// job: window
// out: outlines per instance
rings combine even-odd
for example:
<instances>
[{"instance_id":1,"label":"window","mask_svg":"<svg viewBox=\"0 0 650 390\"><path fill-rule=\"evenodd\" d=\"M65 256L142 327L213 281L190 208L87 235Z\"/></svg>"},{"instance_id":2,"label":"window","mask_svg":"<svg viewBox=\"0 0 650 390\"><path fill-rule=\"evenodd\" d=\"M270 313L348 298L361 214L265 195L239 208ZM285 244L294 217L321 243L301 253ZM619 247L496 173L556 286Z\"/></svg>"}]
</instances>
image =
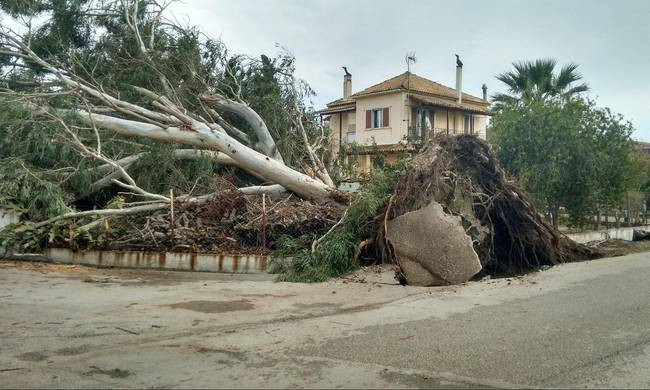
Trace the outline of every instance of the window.
<instances>
[{"instance_id":1,"label":"window","mask_svg":"<svg viewBox=\"0 0 650 390\"><path fill-rule=\"evenodd\" d=\"M421 108L412 108L413 133L411 134L417 138L427 137L429 133L433 131L434 127L435 111L433 110Z\"/></svg>"},{"instance_id":2,"label":"window","mask_svg":"<svg viewBox=\"0 0 650 390\"><path fill-rule=\"evenodd\" d=\"M383 127L383 110L381 109L373 109L372 112L372 128L379 128Z\"/></svg>"},{"instance_id":3,"label":"window","mask_svg":"<svg viewBox=\"0 0 650 390\"><path fill-rule=\"evenodd\" d=\"M464 133L467 134L474 134L474 116L470 114L466 114L465 116L464 114Z\"/></svg>"},{"instance_id":4,"label":"window","mask_svg":"<svg viewBox=\"0 0 650 390\"><path fill-rule=\"evenodd\" d=\"M347 128L346 139L347 143L351 143L356 142L356 115L355 111L350 113L349 112L347 117L348 123Z\"/></svg>"},{"instance_id":5,"label":"window","mask_svg":"<svg viewBox=\"0 0 650 390\"><path fill-rule=\"evenodd\" d=\"M384 128L389 127L389 108L376 108L378 109L366 110L366 129L373 129Z\"/></svg>"}]
</instances>

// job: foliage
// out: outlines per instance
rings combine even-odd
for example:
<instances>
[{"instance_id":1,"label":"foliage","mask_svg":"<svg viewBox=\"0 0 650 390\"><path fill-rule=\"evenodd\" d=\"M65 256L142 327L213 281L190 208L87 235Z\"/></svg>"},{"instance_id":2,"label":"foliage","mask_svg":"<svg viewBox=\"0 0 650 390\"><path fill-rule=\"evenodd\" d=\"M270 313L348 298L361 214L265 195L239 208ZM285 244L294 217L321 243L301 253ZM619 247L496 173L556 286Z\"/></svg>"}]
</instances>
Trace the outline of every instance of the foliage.
<instances>
[{"instance_id":1,"label":"foliage","mask_svg":"<svg viewBox=\"0 0 650 390\"><path fill-rule=\"evenodd\" d=\"M280 274L279 280L297 282L321 282L331 277L335 277L358 268L360 265L357 259L359 253L358 246L361 242L373 235L374 220L386 207L392 193L395 182L409 171L410 160L403 160L394 165L388 165L381 169L373 170L367 182L357 196L348 207L342 223L321 241L313 254L311 250L311 242L326 232L318 232L299 239L285 239L277 243L278 249L274 254L272 271ZM281 258L290 258L289 263L282 263Z\"/></svg>"},{"instance_id":2,"label":"foliage","mask_svg":"<svg viewBox=\"0 0 650 390\"><path fill-rule=\"evenodd\" d=\"M0 204L2 208L16 211L22 218L37 220L43 219L66 212L67 196L59 186L47 180L47 173L28 166L24 161L16 159L1 159L0 164Z\"/></svg>"},{"instance_id":3,"label":"foliage","mask_svg":"<svg viewBox=\"0 0 650 390\"><path fill-rule=\"evenodd\" d=\"M543 99L560 96L565 97L572 97L588 90L588 86L584 84L574 85L583 78L577 71L578 65L571 62L561 68L558 73L554 73L557 63L555 59L538 59L534 61L525 61L513 63L514 70L508 71L495 76L508 87L509 94L498 93L493 96L496 111L500 109L505 105L512 104L523 100L538 99Z\"/></svg>"},{"instance_id":4,"label":"foliage","mask_svg":"<svg viewBox=\"0 0 650 390\"><path fill-rule=\"evenodd\" d=\"M168 97L187 111L204 113L198 95L214 92L246 101L264 119L287 165L301 168L307 155L303 142L291 120L300 115L310 140L324 135L308 99L315 93L302 81L294 88L295 59L284 50L274 57L265 55L255 58L230 53L222 42L206 37L198 28L180 26L164 19L162 24L155 22L161 9L159 3L151 0L124 1L114 0L0 0L0 17L13 18L15 23L25 22L21 32L39 56L89 83L99 85L107 93L151 109L151 100L136 92L133 86L139 86ZM25 218L38 219L50 215L63 206L80 209L102 207L120 191L116 185L98 190L91 185L103 176L94 169L104 163L85 156L62 135L62 124L35 116L33 110L26 110L23 101L0 98L0 172L11 172L13 161L22 161L45 188L65 194L53 200L54 208L35 201L25 205L27 198L15 199L17 207L26 208ZM141 153L145 156L127 169L140 186L150 192L166 194L173 188L176 195L205 193L214 189L216 177L224 176L238 185L259 184L257 179L240 171L220 166L208 157L192 160L175 158L171 144L141 137L125 137L99 129L102 154L114 160ZM0 86L27 93L50 93L41 99L29 97L38 104L72 108L83 107L84 102L72 93L51 96L58 87L42 88L42 82L54 82L38 64L4 55L0 57ZM154 43L148 54L152 60L146 61L126 19L123 6L131 13L137 3L137 24L147 45ZM73 129L84 144L94 146L96 134L89 127L77 126L70 120ZM6 190L5 198L30 193L34 187L25 180L17 180L12 185L13 196ZM242 119L223 114L227 120L248 134L254 144L256 136Z\"/></svg>"},{"instance_id":5,"label":"foliage","mask_svg":"<svg viewBox=\"0 0 650 390\"><path fill-rule=\"evenodd\" d=\"M540 207L555 214L561 206L566 207L574 222L579 223L587 213L605 205L611 205L621 201L626 190L631 164L631 140L632 126L619 115L612 114L608 108L597 108L594 102L582 99L549 98L545 100L526 99L516 104L507 105L494 117L491 134L491 140L502 165L507 172L517 178L524 189L530 192Z\"/></svg>"},{"instance_id":6,"label":"foliage","mask_svg":"<svg viewBox=\"0 0 650 390\"><path fill-rule=\"evenodd\" d=\"M0 231L0 246L12 251L23 253L36 253L49 246L64 246L73 249L84 247L95 239L89 230L84 227L83 222L89 222L87 220L81 221L59 220L49 225L36 227L33 224L9 225Z\"/></svg>"},{"instance_id":7,"label":"foliage","mask_svg":"<svg viewBox=\"0 0 650 390\"><path fill-rule=\"evenodd\" d=\"M631 189L644 192L650 192L650 153L639 151L634 154L631 163L631 173L629 176L630 185Z\"/></svg>"}]
</instances>

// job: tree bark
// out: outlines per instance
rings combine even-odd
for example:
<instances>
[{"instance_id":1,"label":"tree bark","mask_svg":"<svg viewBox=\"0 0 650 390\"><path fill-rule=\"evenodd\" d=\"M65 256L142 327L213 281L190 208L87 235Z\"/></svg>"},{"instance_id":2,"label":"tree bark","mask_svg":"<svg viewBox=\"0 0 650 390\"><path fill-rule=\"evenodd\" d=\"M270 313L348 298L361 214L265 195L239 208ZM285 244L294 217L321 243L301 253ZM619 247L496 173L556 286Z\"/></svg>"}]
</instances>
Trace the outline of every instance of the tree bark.
<instances>
[{"instance_id":1,"label":"tree bark","mask_svg":"<svg viewBox=\"0 0 650 390\"><path fill-rule=\"evenodd\" d=\"M154 124L129 120L78 110L66 110L66 112L74 114L81 120L90 125L94 125L108 129L120 134L131 136L141 136L149 138L209 148L222 152L234 160L242 169L258 175L291 191L306 199L321 200L329 198L333 189L303 173L294 170L288 167L281 162L245 146L224 132L212 131L206 124L194 121L192 130L176 127L163 128Z\"/></svg>"},{"instance_id":2,"label":"tree bark","mask_svg":"<svg viewBox=\"0 0 650 390\"><path fill-rule=\"evenodd\" d=\"M282 157L278 150L276 145L263 119L251 108L247 104L234 101L217 94L201 95L201 100L222 110L230 112L244 119L253 130L257 137L256 149L278 161L284 162Z\"/></svg>"}]
</instances>

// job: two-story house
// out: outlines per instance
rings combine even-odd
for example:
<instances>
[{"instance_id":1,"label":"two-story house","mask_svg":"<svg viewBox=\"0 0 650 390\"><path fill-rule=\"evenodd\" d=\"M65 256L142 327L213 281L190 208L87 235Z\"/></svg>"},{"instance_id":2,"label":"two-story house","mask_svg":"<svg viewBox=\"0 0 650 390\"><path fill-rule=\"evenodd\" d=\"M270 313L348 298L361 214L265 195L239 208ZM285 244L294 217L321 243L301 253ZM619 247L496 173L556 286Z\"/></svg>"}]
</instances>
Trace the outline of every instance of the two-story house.
<instances>
[{"instance_id":1,"label":"two-story house","mask_svg":"<svg viewBox=\"0 0 650 390\"><path fill-rule=\"evenodd\" d=\"M359 167L363 172L372 169L372 153L381 153L386 156L388 162L396 161L398 153L414 150L417 143L431 134L475 134L482 138L486 137L487 116L491 115L487 98L487 87L483 85L483 99L462 92L462 66L456 66L456 90L419 76L411 72L407 72L352 94L352 76L346 70L343 86L343 98L328 103L327 108L319 111L322 119L328 121L332 134L332 145L335 155L341 150L349 150L346 146L353 143L357 145L355 149L359 154Z\"/></svg>"}]
</instances>

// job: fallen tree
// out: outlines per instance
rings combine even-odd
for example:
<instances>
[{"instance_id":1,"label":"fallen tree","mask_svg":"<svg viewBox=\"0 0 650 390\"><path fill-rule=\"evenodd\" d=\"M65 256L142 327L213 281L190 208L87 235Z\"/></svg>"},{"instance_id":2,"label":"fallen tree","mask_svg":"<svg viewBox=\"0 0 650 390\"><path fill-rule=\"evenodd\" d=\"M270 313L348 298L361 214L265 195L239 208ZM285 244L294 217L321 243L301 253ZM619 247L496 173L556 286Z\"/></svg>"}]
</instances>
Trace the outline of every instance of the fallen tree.
<instances>
[{"instance_id":1,"label":"fallen tree","mask_svg":"<svg viewBox=\"0 0 650 390\"><path fill-rule=\"evenodd\" d=\"M247 60L242 56L229 56L221 45L203 37L195 29L181 26L163 17L167 6L154 1L92 2L66 5L67 11L79 15L74 21L93 21L81 29L98 28L99 34L85 37L86 42L75 47L62 36L46 36L56 23L68 22L53 17L45 27L33 32L30 20L41 11L18 7L12 8L10 12L25 13L26 31L21 35L4 26L0 28L0 57L2 68L0 99L14 110L28 113L18 117L12 125L46 124L44 139L49 145L66 145L80 156L69 165L53 170L36 172L27 164L22 165L36 180L55 178L61 184L76 174L102 175L90 184L91 194L113 185L121 189L119 195L125 197L118 208L92 203L93 210L68 210L36 223L39 227L64 219L128 215L173 207L174 202L181 204L205 204L207 199L222 191L204 194L156 192L140 186L130 170L148 153L147 148L157 142L188 145L194 149L177 148L170 156L176 160L208 158L218 165L226 165L246 176L246 183L238 190L243 194L295 195L316 202L345 202L345 195L338 192L323 162L324 144L328 143L320 128L315 134L313 126L305 130L304 121L308 114L303 103L302 83L293 77L293 59L285 55L276 62L263 55L261 61ZM266 121L243 99L243 84L248 79L258 84L252 89L267 88L272 96L284 103L282 115L288 128L272 130L277 134L292 134L278 146ZM42 50L41 39L55 39L54 46L61 52ZM128 144L132 154L125 155L116 143ZM175 62L180 54L172 50L182 50L187 57L184 63ZM106 56L117 63L114 71L107 66ZM284 158L280 149L291 152L291 159ZM13 161L22 161L23 156L10 156ZM114 81L132 79L132 85ZM141 79L131 77L136 71Z\"/></svg>"}]
</instances>

